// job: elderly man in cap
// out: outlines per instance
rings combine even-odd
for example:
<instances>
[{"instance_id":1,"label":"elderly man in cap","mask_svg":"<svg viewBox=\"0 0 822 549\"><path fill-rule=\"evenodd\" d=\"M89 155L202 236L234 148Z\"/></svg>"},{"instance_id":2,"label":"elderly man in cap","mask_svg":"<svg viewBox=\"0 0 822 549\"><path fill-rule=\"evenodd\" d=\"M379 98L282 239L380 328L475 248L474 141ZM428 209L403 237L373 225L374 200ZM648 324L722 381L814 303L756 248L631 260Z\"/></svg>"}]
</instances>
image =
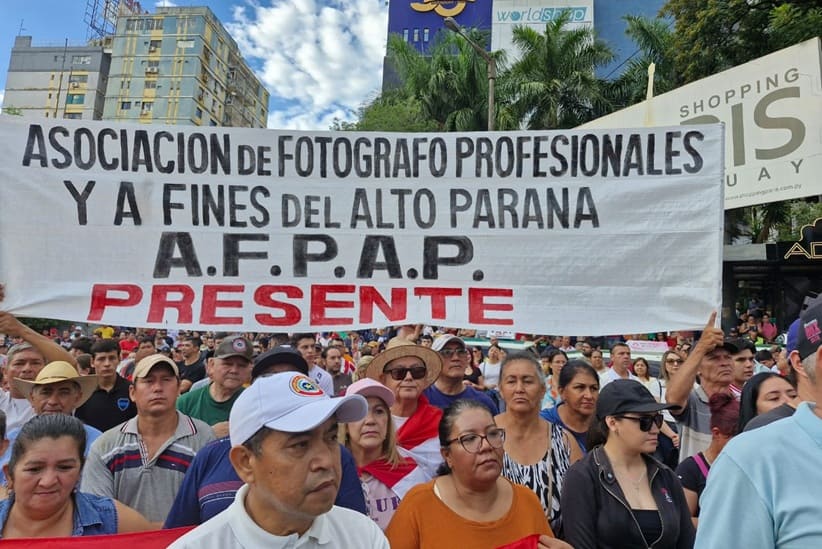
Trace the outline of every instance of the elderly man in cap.
<instances>
[{"instance_id":1,"label":"elderly man in cap","mask_svg":"<svg viewBox=\"0 0 822 549\"><path fill-rule=\"evenodd\" d=\"M214 439L212 428L202 421L184 415L175 408L180 382L177 365L169 358L159 353L143 358L135 367L133 383L129 389L130 399L136 403L137 415L124 423L107 431L93 444L83 471L81 486L82 491L113 498L137 510L151 522L161 524L169 510L187 469L198 450Z\"/></svg>"},{"instance_id":2,"label":"elderly man in cap","mask_svg":"<svg viewBox=\"0 0 822 549\"><path fill-rule=\"evenodd\" d=\"M193 460L163 527L170 528L198 525L224 511L234 500L234 495L243 483L229 460L231 443L227 435L204 447ZM253 384L269 375L287 372L308 375L309 367L301 353L291 347L280 346L258 355L251 373ZM362 489L353 457L345 447L341 445L340 464L342 471L341 484L334 504L366 514L366 507Z\"/></svg>"},{"instance_id":3,"label":"elderly man in cap","mask_svg":"<svg viewBox=\"0 0 822 549\"><path fill-rule=\"evenodd\" d=\"M443 410L458 399L469 399L476 400L484 404L495 417L499 413L499 409L489 396L475 389L468 384L464 382L465 373L471 362L470 352L462 339L456 335L444 334L435 340L431 348L440 354L443 364L441 373L433 384L425 390L424 394L431 404Z\"/></svg>"},{"instance_id":4,"label":"elderly man in cap","mask_svg":"<svg viewBox=\"0 0 822 549\"><path fill-rule=\"evenodd\" d=\"M369 364L365 376L379 381L395 393L395 402L391 407L391 411L397 431L397 447L402 456L413 458L430 479L436 476L436 470L442 462L438 432L439 421L442 417L442 410L430 404L424 392L439 376L442 370L442 361L440 355L432 349L418 345L406 339L395 337L389 341L384 351L376 356Z\"/></svg>"},{"instance_id":5,"label":"elderly man in cap","mask_svg":"<svg viewBox=\"0 0 822 549\"><path fill-rule=\"evenodd\" d=\"M64 361L54 361L44 367L33 381L17 378L12 379L11 383L19 393L29 400L36 415L59 414L72 415L75 409L84 403L98 386L96 376L80 376L74 366ZM84 424L86 435L86 443L85 454L87 454L93 442L102 434L98 429ZM21 428L17 427L8 431L6 438L13 444ZM0 466L5 465L10 459L11 443L0 459Z\"/></svg>"},{"instance_id":6,"label":"elderly man in cap","mask_svg":"<svg viewBox=\"0 0 822 549\"><path fill-rule=\"evenodd\" d=\"M169 547L176 549L189 548L202 549L232 547L246 548L295 546L314 547L389 548L388 542L377 525L367 516L334 505L341 478L339 446L337 440L338 422L360 421L367 414L367 403L360 394L330 399L311 378L301 374L281 373L260 378L239 397L232 410L230 421L230 462L244 483L236 493L233 503L223 512L182 537Z\"/></svg>"},{"instance_id":7,"label":"elderly man in cap","mask_svg":"<svg viewBox=\"0 0 822 549\"><path fill-rule=\"evenodd\" d=\"M250 382L251 377L253 350L251 343L240 335L233 335L226 338L216 347L214 357L208 359L207 370L211 381L206 386L192 390L180 396L177 401L177 409L187 415L203 421L212 426L216 437L226 436L228 432L228 421L230 410L246 384Z\"/></svg>"},{"instance_id":8,"label":"elderly man in cap","mask_svg":"<svg viewBox=\"0 0 822 549\"><path fill-rule=\"evenodd\" d=\"M812 386L812 401L799 404L792 416L734 437L711 466L705 491L700 499L700 518L695 547L704 548L744 547L750 549L782 547L810 548L822 547L822 509L815 487L822 485L822 429L822 383L818 382L822 367L822 298L811 302L800 316L796 349L789 355L792 365L807 376Z\"/></svg>"}]
</instances>

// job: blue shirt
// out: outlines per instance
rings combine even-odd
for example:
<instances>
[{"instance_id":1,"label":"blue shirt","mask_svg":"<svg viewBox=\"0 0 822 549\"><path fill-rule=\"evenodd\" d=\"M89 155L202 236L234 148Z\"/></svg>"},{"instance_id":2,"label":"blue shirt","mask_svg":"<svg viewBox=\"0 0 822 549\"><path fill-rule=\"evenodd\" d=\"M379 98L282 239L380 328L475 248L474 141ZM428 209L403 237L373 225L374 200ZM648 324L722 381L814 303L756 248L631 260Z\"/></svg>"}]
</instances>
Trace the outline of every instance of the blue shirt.
<instances>
[{"instance_id":1,"label":"blue shirt","mask_svg":"<svg viewBox=\"0 0 822 549\"><path fill-rule=\"evenodd\" d=\"M20 428L16 428L9 431L6 438L9 440L9 444L6 450L0 458L0 482L2 485L6 485L6 477L2 470L2 466L8 464L11 456L11 452L13 444L17 437L20 431ZM102 434L99 430L89 425L83 424L86 434L86 443L84 456L87 456L92 443Z\"/></svg>"},{"instance_id":2,"label":"blue shirt","mask_svg":"<svg viewBox=\"0 0 822 549\"><path fill-rule=\"evenodd\" d=\"M822 510L817 490L822 484L822 468L819 464L822 453L822 420L814 413L815 405L803 401L792 416L741 434L732 439L711 466L706 487L700 500L700 518L695 546L708 549L728 547L798 549L822 547Z\"/></svg>"},{"instance_id":3,"label":"blue shirt","mask_svg":"<svg viewBox=\"0 0 822 549\"><path fill-rule=\"evenodd\" d=\"M74 504L72 537L101 535L118 533L118 518L114 500L107 497L103 497L77 491L73 494ZM14 496L0 502L0 536L8 518L10 510L14 501Z\"/></svg>"},{"instance_id":4,"label":"blue shirt","mask_svg":"<svg viewBox=\"0 0 822 549\"><path fill-rule=\"evenodd\" d=\"M469 386L465 386L464 390L460 393L455 395L448 395L439 390L435 385L431 385L423 392L430 404L439 408L444 409L457 400L462 399L467 399L479 401L487 407L493 415L499 414L498 408L491 398L482 392L475 389Z\"/></svg>"},{"instance_id":5,"label":"blue shirt","mask_svg":"<svg viewBox=\"0 0 822 549\"><path fill-rule=\"evenodd\" d=\"M208 444L197 453L190 465L164 524L164 528L174 528L201 524L228 508L234 500L236 492L244 484L239 478L228 457L231 446L229 437L224 437ZM353 457L348 449L340 444L342 475L339 490L334 504L366 514L366 507L364 497Z\"/></svg>"},{"instance_id":6,"label":"blue shirt","mask_svg":"<svg viewBox=\"0 0 822 549\"><path fill-rule=\"evenodd\" d=\"M583 455L587 455L587 432L577 432L570 429L563 422L558 413L559 408L565 404L561 402L558 405L552 408L542 410L539 416L553 424L561 427L574 436L581 450Z\"/></svg>"}]
</instances>

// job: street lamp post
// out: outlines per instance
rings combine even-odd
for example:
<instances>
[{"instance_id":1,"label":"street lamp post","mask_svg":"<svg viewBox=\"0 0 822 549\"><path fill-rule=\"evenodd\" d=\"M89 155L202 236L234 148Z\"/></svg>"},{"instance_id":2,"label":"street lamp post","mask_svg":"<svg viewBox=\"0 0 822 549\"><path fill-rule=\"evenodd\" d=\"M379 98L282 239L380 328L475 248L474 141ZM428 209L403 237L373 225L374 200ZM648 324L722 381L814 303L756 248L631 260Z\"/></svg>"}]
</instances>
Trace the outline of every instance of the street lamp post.
<instances>
[{"instance_id":1,"label":"street lamp post","mask_svg":"<svg viewBox=\"0 0 822 549\"><path fill-rule=\"evenodd\" d=\"M496 60L487 53L484 48L467 36L457 22L451 17L444 18L444 25L450 30L463 37L472 48L483 58L487 65L488 79L488 120L487 127L488 131L494 131L495 127L495 94Z\"/></svg>"}]
</instances>

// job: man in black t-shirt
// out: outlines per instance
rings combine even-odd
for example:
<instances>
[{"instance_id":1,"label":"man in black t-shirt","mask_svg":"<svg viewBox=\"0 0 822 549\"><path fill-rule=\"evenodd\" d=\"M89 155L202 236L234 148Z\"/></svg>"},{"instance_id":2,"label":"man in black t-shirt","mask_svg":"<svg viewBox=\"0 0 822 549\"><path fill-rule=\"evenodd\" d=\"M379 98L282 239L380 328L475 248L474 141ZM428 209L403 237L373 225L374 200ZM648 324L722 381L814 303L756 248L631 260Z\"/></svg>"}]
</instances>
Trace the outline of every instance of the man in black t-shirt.
<instances>
[{"instance_id":1,"label":"man in black t-shirt","mask_svg":"<svg viewBox=\"0 0 822 549\"><path fill-rule=\"evenodd\" d=\"M129 397L129 382L118 374L116 370L119 363L120 347L115 339L102 339L91 346L92 364L98 379L98 386L89 399L75 411L75 416L86 424L104 432L130 419L136 415L137 411L136 407Z\"/></svg>"},{"instance_id":2,"label":"man in black t-shirt","mask_svg":"<svg viewBox=\"0 0 822 549\"><path fill-rule=\"evenodd\" d=\"M194 383L204 378L206 374L205 365L205 359L201 353L200 349L202 344L200 337L194 336L184 336L179 343L179 348L182 354L183 360L176 363L180 373L181 382L180 387L180 394L187 392Z\"/></svg>"}]
</instances>

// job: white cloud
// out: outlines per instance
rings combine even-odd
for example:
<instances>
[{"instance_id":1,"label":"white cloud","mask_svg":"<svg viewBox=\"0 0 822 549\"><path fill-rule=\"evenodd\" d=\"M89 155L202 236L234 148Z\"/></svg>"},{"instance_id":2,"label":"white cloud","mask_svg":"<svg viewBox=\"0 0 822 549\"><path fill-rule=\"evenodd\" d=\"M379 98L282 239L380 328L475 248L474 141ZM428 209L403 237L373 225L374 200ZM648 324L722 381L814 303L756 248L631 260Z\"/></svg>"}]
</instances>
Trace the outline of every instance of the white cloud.
<instances>
[{"instance_id":1,"label":"white cloud","mask_svg":"<svg viewBox=\"0 0 822 549\"><path fill-rule=\"evenodd\" d=\"M177 5L176 3L170 0L159 0L155 2L155 8L166 7L176 7Z\"/></svg>"},{"instance_id":2,"label":"white cloud","mask_svg":"<svg viewBox=\"0 0 822 549\"><path fill-rule=\"evenodd\" d=\"M2 113L2 107L4 99L4 90L0 90L0 113Z\"/></svg>"},{"instance_id":3,"label":"white cloud","mask_svg":"<svg viewBox=\"0 0 822 549\"><path fill-rule=\"evenodd\" d=\"M234 7L234 22L226 25L249 63L259 67L258 75L272 95L272 105L287 104L286 108L270 113L269 128L326 130L335 118L352 119L354 110L371 97L380 86L387 30L387 6L383 0L269 0L265 6L259 4Z\"/></svg>"}]
</instances>

